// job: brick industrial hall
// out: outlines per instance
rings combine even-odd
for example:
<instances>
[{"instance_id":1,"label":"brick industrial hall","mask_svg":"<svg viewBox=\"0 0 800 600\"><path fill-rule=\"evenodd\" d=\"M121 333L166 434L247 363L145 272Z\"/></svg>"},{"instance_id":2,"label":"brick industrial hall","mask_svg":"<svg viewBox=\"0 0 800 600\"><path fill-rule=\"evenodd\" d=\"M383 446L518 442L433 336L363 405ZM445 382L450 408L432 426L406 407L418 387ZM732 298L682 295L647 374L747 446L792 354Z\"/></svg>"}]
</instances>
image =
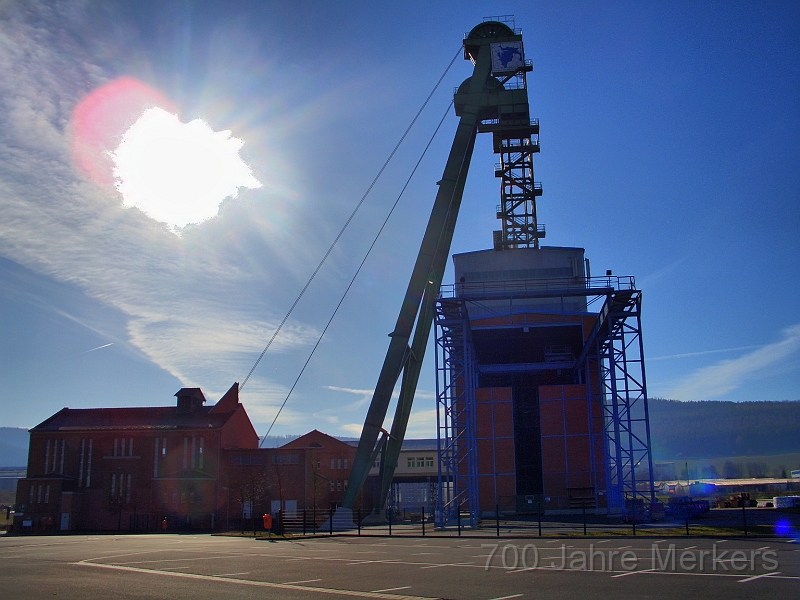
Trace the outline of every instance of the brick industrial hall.
<instances>
[{"instance_id":1,"label":"brick industrial hall","mask_svg":"<svg viewBox=\"0 0 800 600\"><path fill-rule=\"evenodd\" d=\"M209 530L234 527L264 512L283 510L289 514L302 509L318 509L321 517L341 502L355 450L351 445L315 430L280 448L259 448L259 439L243 406L239 401L237 383L213 406L208 406L200 388L183 388L176 393L177 403L173 406L124 408L63 409L31 430L27 477L18 482L15 531L159 531L165 523L168 530L200 529Z\"/></svg>"}]
</instances>

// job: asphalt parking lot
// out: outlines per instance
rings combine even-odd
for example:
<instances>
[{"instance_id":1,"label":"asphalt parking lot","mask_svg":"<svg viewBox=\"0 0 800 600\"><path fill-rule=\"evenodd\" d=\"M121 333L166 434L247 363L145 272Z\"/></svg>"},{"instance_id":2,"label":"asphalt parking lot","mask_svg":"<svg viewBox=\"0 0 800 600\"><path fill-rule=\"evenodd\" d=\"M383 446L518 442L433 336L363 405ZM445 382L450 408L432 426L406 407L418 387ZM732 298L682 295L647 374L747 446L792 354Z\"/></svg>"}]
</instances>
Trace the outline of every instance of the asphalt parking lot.
<instances>
[{"instance_id":1,"label":"asphalt parking lot","mask_svg":"<svg viewBox=\"0 0 800 600\"><path fill-rule=\"evenodd\" d=\"M658 538L651 537L504 539L456 537L424 538L325 536L273 541L221 536L163 535L16 537L0 537L0 588L3 598L71 598L85 600L116 598L310 598L333 597L387 598L450 598L488 600L519 598L635 598L673 598L677 596L715 598L795 597L800 587L800 545L789 539Z\"/></svg>"}]
</instances>

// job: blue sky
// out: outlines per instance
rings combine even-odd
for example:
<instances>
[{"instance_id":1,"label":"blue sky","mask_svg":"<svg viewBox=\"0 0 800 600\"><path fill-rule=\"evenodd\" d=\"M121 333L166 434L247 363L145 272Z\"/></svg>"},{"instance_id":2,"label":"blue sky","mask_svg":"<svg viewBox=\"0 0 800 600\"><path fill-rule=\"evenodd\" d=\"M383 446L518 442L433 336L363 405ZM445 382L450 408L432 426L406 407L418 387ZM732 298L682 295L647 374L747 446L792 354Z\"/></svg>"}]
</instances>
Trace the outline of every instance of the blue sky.
<instances>
[{"instance_id":1,"label":"blue sky","mask_svg":"<svg viewBox=\"0 0 800 600\"><path fill-rule=\"evenodd\" d=\"M297 0L293 2L1 2L0 7L0 410L2 426L31 427L62 407L169 405L180 386L200 386L212 402L246 374L294 298L471 28L490 15L513 14L535 68L528 80L532 116L540 118L542 152L536 156L536 177L545 186L538 213L547 230L546 245L583 246L595 272L634 275L644 295L643 326L649 395L689 400L800 400L800 316L798 312L800 197L800 10L794 2L472 2L334 3ZM218 216L176 234L135 209L125 208L113 188L98 186L75 169L70 150L71 112L93 90L120 77L133 77L170 99L183 122L198 118L245 141L241 155L263 186L224 201ZM314 427L332 434L358 435L457 123L452 111L273 432L298 434ZM460 57L241 396L259 432L263 434L458 85L470 74L470 65ZM452 251L489 248L499 194L489 139L478 138ZM434 436L434 383L432 362L422 377L408 435Z\"/></svg>"}]
</instances>

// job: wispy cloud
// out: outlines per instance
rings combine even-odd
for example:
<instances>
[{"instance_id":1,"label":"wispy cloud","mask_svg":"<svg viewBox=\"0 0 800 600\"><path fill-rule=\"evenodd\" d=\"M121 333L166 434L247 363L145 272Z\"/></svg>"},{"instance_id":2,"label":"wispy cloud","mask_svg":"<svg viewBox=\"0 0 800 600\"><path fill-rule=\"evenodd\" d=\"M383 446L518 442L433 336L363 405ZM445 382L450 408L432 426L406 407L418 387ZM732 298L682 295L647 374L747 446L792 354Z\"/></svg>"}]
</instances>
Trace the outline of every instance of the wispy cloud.
<instances>
[{"instance_id":1,"label":"wispy cloud","mask_svg":"<svg viewBox=\"0 0 800 600\"><path fill-rule=\"evenodd\" d=\"M655 361L676 359L690 357L729 352L753 349L754 348L762 348L758 345L747 345L749 346L744 346L729 348L693 352L651 357L647 357L647 361Z\"/></svg>"},{"instance_id":2,"label":"wispy cloud","mask_svg":"<svg viewBox=\"0 0 800 600\"><path fill-rule=\"evenodd\" d=\"M763 346L736 359L722 361L716 364L699 369L680 383L667 396L684 400L698 400L714 398L724 395L753 380L768 376L771 368L775 368L779 363L800 350L800 323L783 330L783 340Z\"/></svg>"},{"instance_id":3,"label":"wispy cloud","mask_svg":"<svg viewBox=\"0 0 800 600\"><path fill-rule=\"evenodd\" d=\"M119 53L120 41L137 37L119 21L102 22L104 9L87 11L83 2L46 5L6 3L0 16L0 166L0 255L50 278L75 285L88 296L120 311L127 320L128 341L156 364L187 385L202 385L210 394L227 389L233 379L242 378L280 321L283 294L289 294L304 257L286 239L288 226L272 230L264 225L279 208L289 210L287 200L266 189L241 194L234 207L230 201L217 219L185 230L180 238L136 209L123 209L121 197L84 179L73 166L70 142L70 118L72 109L83 96L131 66L147 72L146 60L136 54L135 44ZM315 328L295 321L286 326L269 352L279 353L309 346L319 334ZM286 392L265 378L260 387L265 395L255 400L255 381L247 389L256 421L267 415L274 396ZM90 322L83 323L106 338L116 339ZM314 254L313 244L304 244L302 252ZM293 254L293 264L282 259ZM271 252L280 246L280 257Z\"/></svg>"}]
</instances>

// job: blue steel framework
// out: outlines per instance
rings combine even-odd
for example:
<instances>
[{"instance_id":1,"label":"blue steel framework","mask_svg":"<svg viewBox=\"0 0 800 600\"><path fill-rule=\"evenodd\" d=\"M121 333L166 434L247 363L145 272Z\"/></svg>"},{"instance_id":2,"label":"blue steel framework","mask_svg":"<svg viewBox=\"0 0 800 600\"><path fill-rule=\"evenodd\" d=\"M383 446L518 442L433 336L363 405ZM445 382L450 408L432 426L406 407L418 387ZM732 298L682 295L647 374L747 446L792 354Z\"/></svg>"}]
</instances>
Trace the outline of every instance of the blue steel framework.
<instances>
[{"instance_id":1,"label":"blue steel framework","mask_svg":"<svg viewBox=\"0 0 800 600\"><path fill-rule=\"evenodd\" d=\"M471 300L541 298L561 298L581 295L595 300L606 297L595 325L573 367L575 382L586 384L588 401L600 403L604 430L602 436L595 436L590 415L590 434L595 443L592 447L589 464L595 465L596 451L604 455L604 469L595 485L595 506L599 506L599 494L605 491L608 512L630 518L646 518L650 502L655 502L643 346L641 332L641 292L636 290L633 277L587 278L579 290L572 284L566 291L559 281L506 282L491 285L496 292L487 296L486 289L474 296L457 291L458 286L443 286L436 304L435 322L437 394L437 433L440 456L437 526L454 525L456 506L469 513L468 525L476 527L480 511L478 493L475 397L478 370L471 341L467 303Z\"/></svg>"},{"instance_id":2,"label":"blue steel framework","mask_svg":"<svg viewBox=\"0 0 800 600\"><path fill-rule=\"evenodd\" d=\"M584 360L585 377L590 399L601 404L605 430L605 484L609 513L622 515L626 519L644 518L648 506L655 501L644 355L641 327L641 291L630 289L607 295L594 329L587 340L585 351L581 356ZM590 376L592 372L601 374L595 383Z\"/></svg>"},{"instance_id":3,"label":"blue steel framework","mask_svg":"<svg viewBox=\"0 0 800 600\"><path fill-rule=\"evenodd\" d=\"M438 468L438 508L436 516L437 527L457 524L462 508L466 507L468 514L466 524L472 527L476 526L479 517L478 504L475 391L477 387L477 367L471 342L468 316L465 303L458 298L440 299L436 302L435 329L436 346L435 359L437 398L437 449L440 458Z\"/></svg>"}]
</instances>

